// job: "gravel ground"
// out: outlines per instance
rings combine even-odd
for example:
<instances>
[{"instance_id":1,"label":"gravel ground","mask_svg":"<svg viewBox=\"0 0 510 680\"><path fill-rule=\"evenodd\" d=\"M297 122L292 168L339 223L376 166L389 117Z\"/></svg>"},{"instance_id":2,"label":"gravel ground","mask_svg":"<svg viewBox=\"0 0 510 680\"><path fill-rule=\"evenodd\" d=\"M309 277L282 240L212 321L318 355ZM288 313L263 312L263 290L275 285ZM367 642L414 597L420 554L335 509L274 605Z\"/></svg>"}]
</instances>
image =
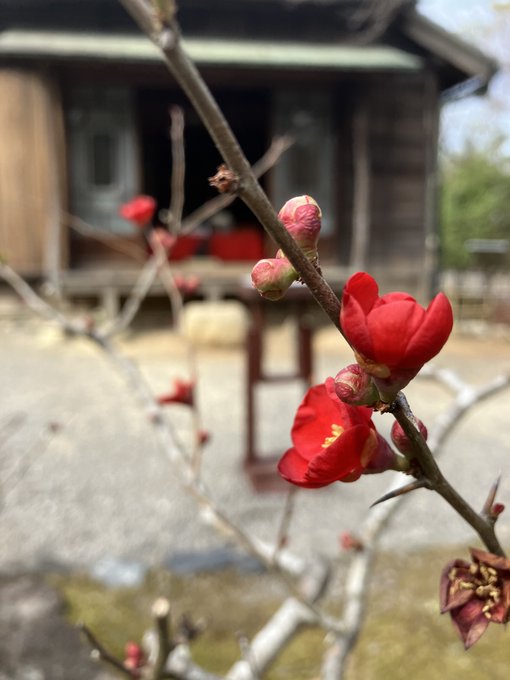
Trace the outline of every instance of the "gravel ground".
<instances>
[{"instance_id":1,"label":"gravel ground","mask_svg":"<svg viewBox=\"0 0 510 680\"><path fill-rule=\"evenodd\" d=\"M25 314L4 314L0 320L1 365L0 400L0 571L11 573L54 566L108 571L108 565L121 562L126 567L159 565L190 551L218 551L226 542L201 521L195 501L182 490L178 468L170 464L159 449L147 417L109 359L85 340L64 338L58 330ZM205 451L203 478L216 502L238 523L261 538L272 539L276 534L286 495L282 493L255 493L242 467L244 452L244 356L241 348L222 349L202 348L198 350L199 402L205 428L213 435ZM510 389L476 406L460 423L445 448L443 468L447 476L475 506L479 506L498 472L503 474L501 502L510 503ZM347 529L355 531L371 502L387 489L387 475L363 477L357 484L337 484L322 490L299 492L290 531L290 545L295 551L338 554L338 534ZM409 548L473 540L472 533L444 503L426 491L415 492L387 530L383 544L387 549L403 543ZM487 332L477 339L456 333L436 362L453 368L465 379L479 385L510 369L510 341ZM146 330L121 339L120 348L139 365L156 394L167 390L173 378L184 375L184 349L164 331ZM303 390L298 383L285 386L263 386L257 395L261 417L260 447L263 452L282 452L289 446L289 429ZM315 335L315 374L318 382L352 361L350 352L334 329L325 329ZM414 410L430 427L434 417L452 400L446 389L420 379L405 391ZM268 334L268 369L288 369L292 340L288 324ZM184 438L190 426L186 407L174 406L167 410ZM510 542L510 525L503 516L499 533L503 541ZM376 423L384 432L391 424L390 416L375 416Z\"/></svg>"}]
</instances>

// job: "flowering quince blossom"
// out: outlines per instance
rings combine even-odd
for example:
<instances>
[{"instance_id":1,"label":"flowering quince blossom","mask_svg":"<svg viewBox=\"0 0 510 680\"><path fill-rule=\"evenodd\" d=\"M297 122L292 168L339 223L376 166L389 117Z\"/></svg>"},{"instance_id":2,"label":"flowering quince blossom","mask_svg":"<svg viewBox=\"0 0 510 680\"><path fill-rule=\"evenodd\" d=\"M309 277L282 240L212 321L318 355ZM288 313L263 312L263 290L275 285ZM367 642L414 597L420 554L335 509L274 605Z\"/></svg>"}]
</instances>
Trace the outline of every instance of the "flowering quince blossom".
<instances>
[{"instance_id":1,"label":"flowering quince blossom","mask_svg":"<svg viewBox=\"0 0 510 680\"><path fill-rule=\"evenodd\" d=\"M136 224L137 226L142 228L148 225L151 221L154 215L156 208L156 200L150 196L144 195L138 195L130 201L121 205L119 209L119 213L121 217Z\"/></svg>"},{"instance_id":2,"label":"flowering quince blossom","mask_svg":"<svg viewBox=\"0 0 510 680\"><path fill-rule=\"evenodd\" d=\"M407 385L416 375L424 364L434 357L444 345L450 334L453 324L452 308L446 296L441 292L433 299L426 310L407 293L395 292L380 297L376 281L367 273L359 272L348 279L343 291L340 321L345 336L355 352L356 360L368 374L372 376L383 401L392 401L398 391Z\"/></svg>"},{"instance_id":3,"label":"flowering quince blossom","mask_svg":"<svg viewBox=\"0 0 510 680\"><path fill-rule=\"evenodd\" d=\"M161 395L157 398L158 404L163 405L175 403L179 403L192 406L194 402L194 382L179 379L175 379L173 389L172 391Z\"/></svg>"},{"instance_id":4,"label":"flowering quince blossom","mask_svg":"<svg viewBox=\"0 0 510 680\"><path fill-rule=\"evenodd\" d=\"M396 455L385 441L377 432L371 418L372 410L366 407L358 407L350 406L330 397L324 383L309 389L297 411L291 433L293 445L282 457L278 465L278 471L283 478L296 485L307 488L319 488L337 481L349 482L358 479L361 474L368 472L381 472L393 466Z\"/></svg>"},{"instance_id":5,"label":"flowering quince blossom","mask_svg":"<svg viewBox=\"0 0 510 680\"><path fill-rule=\"evenodd\" d=\"M460 559L456 559L447 564L442 573L440 584L440 597L441 613L449 612L454 625L467 650L480 639L490 623L506 624L510 619L510 559L472 548L470 550L473 562L469 563Z\"/></svg>"}]
</instances>

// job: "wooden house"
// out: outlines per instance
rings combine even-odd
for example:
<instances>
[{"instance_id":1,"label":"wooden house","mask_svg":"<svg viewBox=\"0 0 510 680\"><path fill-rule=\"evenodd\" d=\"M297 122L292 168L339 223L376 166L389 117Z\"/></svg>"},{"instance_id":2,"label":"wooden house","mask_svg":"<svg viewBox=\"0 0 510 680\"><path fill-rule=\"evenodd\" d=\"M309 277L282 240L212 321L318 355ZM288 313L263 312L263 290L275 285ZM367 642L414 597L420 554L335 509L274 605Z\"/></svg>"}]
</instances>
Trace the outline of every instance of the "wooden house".
<instances>
[{"instance_id":1,"label":"wooden house","mask_svg":"<svg viewBox=\"0 0 510 680\"><path fill-rule=\"evenodd\" d=\"M436 171L439 109L442 97L484 91L496 68L492 60L421 16L411 0L179 0L178 5L185 45L223 108L250 161L263 155L275 135L292 134L296 142L262 180L277 210L290 196L308 192L320 202L325 217L320 259L324 270L339 282L353 269L367 268L390 285L405 286L425 296L433 283L438 249ZM0 252L24 276L45 278L68 291L92 292L112 281L124 286L129 268L125 245L140 245L141 235L118 215L118 205L140 192L155 196L161 209L169 204L170 145L168 107L174 103L184 107L186 120L186 215L215 194L207 182L221 160L202 125L165 68L157 51L115 0L0 0ZM257 252L243 241L242 234L263 232L241 201L234 202L214 248L209 237L181 249L178 267L198 268L219 294L231 292ZM72 229L72 215L106 234L109 248L85 230ZM268 256L275 246L265 243Z\"/></svg>"}]
</instances>

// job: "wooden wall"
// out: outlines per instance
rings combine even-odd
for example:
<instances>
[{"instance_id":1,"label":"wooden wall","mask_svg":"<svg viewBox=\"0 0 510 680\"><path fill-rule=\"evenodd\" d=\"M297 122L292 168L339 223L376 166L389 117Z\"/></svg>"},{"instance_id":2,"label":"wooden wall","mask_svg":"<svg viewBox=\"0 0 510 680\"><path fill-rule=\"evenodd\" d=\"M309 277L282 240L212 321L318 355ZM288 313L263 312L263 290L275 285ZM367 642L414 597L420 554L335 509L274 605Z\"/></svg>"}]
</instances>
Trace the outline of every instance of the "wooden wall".
<instances>
[{"instance_id":1,"label":"wooden wall","mask_svg":"<svg viewBox=\"0 0 510 680\"><path fill-rule=\"evenodd\" d=\"M66 265L66 254L59 225L62 206L63 184L63 141L62 112L57 88L51 77L44 73L29 69L13 67L0 69L0 136L2 152L0 156L0 251L10 265L25 276L38 276L51 273L52 267Z\"/></svg>"},{"instance_id":2,"label":"wooden wall","mask_svg":"<svg viewBox=\"0 0 510 680\"><path fill-rule=\"evenodd\" d=\"M367 268L390 286L404 286L426 296L427 281L432 279L435 262L429 247L435 240L428 237L437 229L435 184L436 176L438 96L437 85L431 73L370 76L357 82L349 99L350 118L339 122L338 134L339 138L338 173L340 178L339 205L340 262L354 269ZM360 242L360 231L366 230L365 248ZM360 162L360 155L367 156Z\"/></svg>"}]
</instances>

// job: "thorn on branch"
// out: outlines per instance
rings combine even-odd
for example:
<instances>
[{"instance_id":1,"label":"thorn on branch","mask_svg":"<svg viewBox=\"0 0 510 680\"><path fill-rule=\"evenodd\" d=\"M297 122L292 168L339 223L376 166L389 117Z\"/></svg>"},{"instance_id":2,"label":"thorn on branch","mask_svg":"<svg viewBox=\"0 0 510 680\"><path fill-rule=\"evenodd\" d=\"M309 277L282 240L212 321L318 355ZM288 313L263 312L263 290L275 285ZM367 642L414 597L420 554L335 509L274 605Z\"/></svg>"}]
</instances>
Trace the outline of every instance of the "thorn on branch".
<instances>
[{"instance_id":1,"label":"thorn on branch","mask_svg":"<svg viewBox=\"0 0 510 680\"><path fill-rule=\"evenodd\" d=\"M501 473L491 487L491 488L482 509L481 514L487 521L494 525L498 518L505 508L504 504L495 502L496 496L498 491L501 478Z\"/></svg>"},{"instance_id":2,"label":"thorn on branch","mask_svg":"<svg viewBox=\"0 0 510 680\"><path fill-rule=\"evenodd\" d=\"M240 182L239 176L228 168L225 164L221 164L217 169L217 173L212 177L208 178L209 185L217 189L219 193L224 193L235 194L239 190Z\"/></svg>"},{"instance_id":3,"label":"thorn on branch","mask_svg":"<svg viewBox=\"0 0 510 680\"><path fill-rule=\"evenodd\" d=\"M406 494L420 488L432 488L428 480L421 478L399 488L389 492L371 504L371 508L381 503Z\"/></svg>"}]
</instances>

